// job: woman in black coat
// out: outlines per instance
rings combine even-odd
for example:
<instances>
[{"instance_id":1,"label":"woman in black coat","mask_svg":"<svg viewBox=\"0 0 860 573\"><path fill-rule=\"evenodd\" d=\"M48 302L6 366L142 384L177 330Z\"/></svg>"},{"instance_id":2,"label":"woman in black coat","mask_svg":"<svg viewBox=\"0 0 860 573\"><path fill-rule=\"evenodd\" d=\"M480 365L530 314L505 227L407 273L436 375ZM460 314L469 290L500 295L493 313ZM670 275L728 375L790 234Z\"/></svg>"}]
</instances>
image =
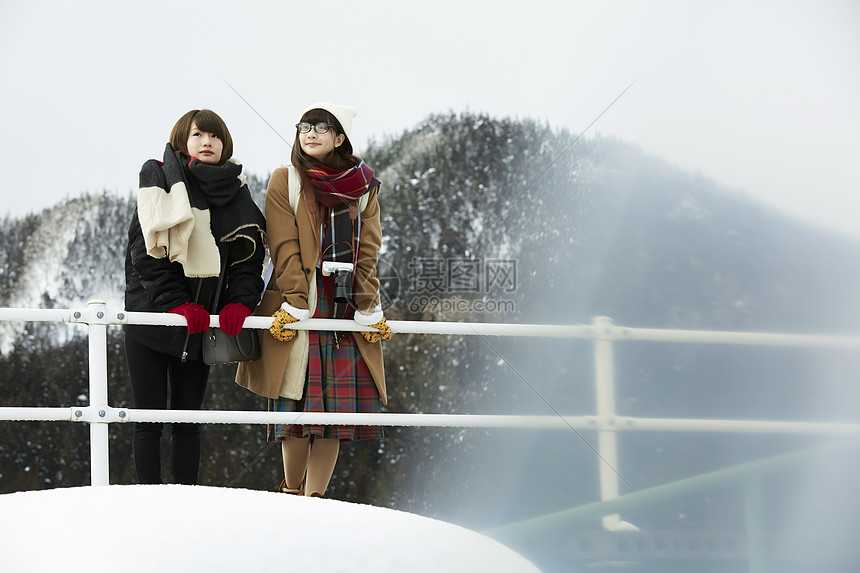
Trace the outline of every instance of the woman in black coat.
<instances>
[{"instance_id":1,"label":"woman in black coat","mask_svg":"<svg viewBox=\"0 0 860 573\"><path fill-rule=\"evenodd\" d=\"M232 160L233 143L224 121L211 110L191 110L180 118L173 128L162 161L148 160L141 169L138 204L129 227L125 267L126 273L125 309L129 311L169 312L185 316L188 327L125 325L126 353L136 408L190 410L201 409L210 367L203 362L201 348L202 333L209 328L209 311L219 313L221 329L235 336L259 301L263 286L262 275L265 221L262 214L253 202L241 172L242 165ZM199 424L173 423L171 464L175 483L196 484L200 455ZM138 483L161 483L161 424L141 422L134 426L133 447ZM219 277L224 272L218 310L212 308Z\"/></svg>"}]
</instances>

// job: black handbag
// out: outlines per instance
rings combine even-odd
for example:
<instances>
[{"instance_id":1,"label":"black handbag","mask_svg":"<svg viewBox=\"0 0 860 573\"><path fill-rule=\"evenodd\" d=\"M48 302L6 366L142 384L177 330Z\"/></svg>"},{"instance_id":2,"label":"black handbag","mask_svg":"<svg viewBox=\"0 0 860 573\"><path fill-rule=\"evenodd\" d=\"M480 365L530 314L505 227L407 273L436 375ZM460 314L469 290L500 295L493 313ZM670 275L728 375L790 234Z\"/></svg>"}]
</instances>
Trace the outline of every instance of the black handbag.
<instances>
[{"instance_id":1,"label":"black handbag","mask_svg":"<svg viewBox=\"0 0 860 573\"><path fill-rule=\"evenodd\" d=\"M202 350L204 363L208 365L226 364L244 361L258 360L261 353L256 329L244 328L236 336L230 336L219 328L211 328L203 333ZM217 312L223 277L226 271L226 257L219 280L212 312Z\"/></svg>"}]
</instances>

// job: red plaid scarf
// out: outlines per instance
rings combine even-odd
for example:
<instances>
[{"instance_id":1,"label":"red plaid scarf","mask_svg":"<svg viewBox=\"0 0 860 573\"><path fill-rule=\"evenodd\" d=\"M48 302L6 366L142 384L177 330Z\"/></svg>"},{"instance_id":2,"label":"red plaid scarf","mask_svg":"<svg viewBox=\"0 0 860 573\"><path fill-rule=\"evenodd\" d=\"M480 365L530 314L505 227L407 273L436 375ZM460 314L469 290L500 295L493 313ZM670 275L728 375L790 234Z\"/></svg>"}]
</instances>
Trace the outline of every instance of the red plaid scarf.
<instances>
[{"instance_id":1,"label":"red plaid scarf","mask_svg":"<svg viewBox=\"0 0 860 573\"><path fill-rule=\"evenodd\" d=\"M315 165L305 170L312 183L315 197L320 204L330 208L337 205L350 204L350 215L353 219L357 211L355 203L360 197L380 184L374 176L373 170L362 160L359 164L342 172L338 172L333 169L323 165Z\"/></svg>"},{"instance_id":2,"label":"red plaid scarf","mask_svg":"<svg viewBox=\"0 0 860 573\"><path fill-rule=\"evenodd\" d=\"M331 168L323 165L314 165L305 171L311 181L316 200L326 208L321 237L321 260L356 263L358 258L361 220L358 211L358 199L381 183L374 176L374 172L361 160L359 164L342 172L338 172ZM334 303L332 317L341 318L351 314L352 309Z\"/></svg>"}]
</instances>

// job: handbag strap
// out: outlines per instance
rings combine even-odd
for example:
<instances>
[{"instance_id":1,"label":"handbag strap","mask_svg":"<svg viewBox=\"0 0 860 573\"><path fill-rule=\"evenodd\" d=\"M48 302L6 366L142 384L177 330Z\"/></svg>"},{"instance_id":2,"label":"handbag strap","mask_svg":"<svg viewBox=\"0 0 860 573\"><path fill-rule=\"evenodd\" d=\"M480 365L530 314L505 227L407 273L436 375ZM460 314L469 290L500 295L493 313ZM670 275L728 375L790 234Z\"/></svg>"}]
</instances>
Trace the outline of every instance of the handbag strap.
<instances>
[{"instance_id":1,"label":"handbag strap","mask_svg":"<svg viewBox=\"0 0 860 573\"><path fill-rule=\"evenodd\" d=\"M219 300L224 277L226 273L227 263L227 257L225 254L224 260L219 277L216 293L214 301L211 312L211 314L216 314L218 309L218 304ZM201 281L203 280L201 277Z\"/></svg>"}]
</instances>

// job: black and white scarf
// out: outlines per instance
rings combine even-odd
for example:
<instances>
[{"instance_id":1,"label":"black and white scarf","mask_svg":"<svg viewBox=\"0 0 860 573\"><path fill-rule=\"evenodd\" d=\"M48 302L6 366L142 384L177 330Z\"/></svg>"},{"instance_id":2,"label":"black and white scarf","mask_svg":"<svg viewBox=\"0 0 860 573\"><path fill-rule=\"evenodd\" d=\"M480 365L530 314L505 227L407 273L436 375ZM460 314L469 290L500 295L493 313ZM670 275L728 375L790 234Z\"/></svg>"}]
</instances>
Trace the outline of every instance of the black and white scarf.
<instances>
[{"instance_id":1,"label":"black and white scarf","mask_svg":"<svg viewBox=\"0 0 860 573\"><path fill-rule=\"evenodd\" d=\"M146 162L140 172L140 185L138 197L138 215L148 254L156 258L169 257L170 262L180 262L187 277L212 277L220 275L221 259L218 243L235 243L237 255L233 257L233 265L252 257L257 247L256 237L265 230L265 219L251 199L239 162L229 161L223 165L210 165L184 155L167 144L162 162L151 160Z\"/></svg>"}]
</instances>

